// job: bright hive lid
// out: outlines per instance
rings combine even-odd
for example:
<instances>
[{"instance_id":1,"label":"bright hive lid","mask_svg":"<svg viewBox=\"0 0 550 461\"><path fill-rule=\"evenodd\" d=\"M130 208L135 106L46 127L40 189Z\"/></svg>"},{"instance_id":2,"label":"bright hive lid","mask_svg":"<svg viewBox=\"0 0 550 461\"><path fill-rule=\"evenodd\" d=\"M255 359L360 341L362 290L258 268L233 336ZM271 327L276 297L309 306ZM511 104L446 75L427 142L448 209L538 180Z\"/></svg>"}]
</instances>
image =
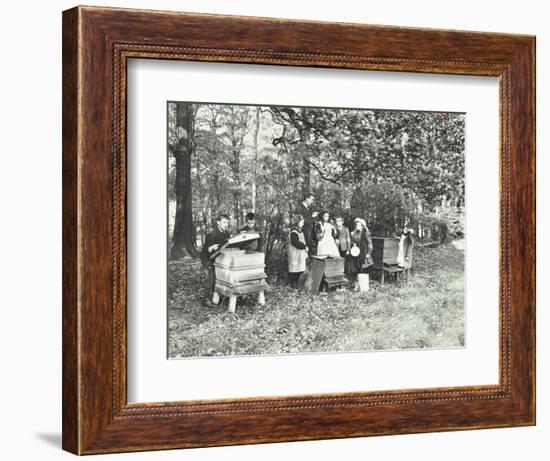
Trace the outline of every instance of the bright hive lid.
<instances>
[{"instance_id":1,"label":"bright hive lid","mask_svg":"<svg viewBox=\"0 0 550 461\"><path fill-rule=\"evenodd\" d=\"M226 247L230 247L234 245L237 245L242 243L251 241L256 240L260 238L260 234L251 232L249 233L244 232L235 235L229 238L227 242Z\"/></svg>"},{"instance_id":2,"label":"bright hive lid","mask_svg":"<svg viewBox=\"0 0 550 461\"><path fill-rule=\"evenodd\" d=\"M242 244L240 243L248 242L256 240L260 238L260 233L244 232L235 235L227 239L220 249L214 252L210 257L211 260L215 258L222 252L226 249L231 249L232 246Z\"/></svg>"}]
</instances>

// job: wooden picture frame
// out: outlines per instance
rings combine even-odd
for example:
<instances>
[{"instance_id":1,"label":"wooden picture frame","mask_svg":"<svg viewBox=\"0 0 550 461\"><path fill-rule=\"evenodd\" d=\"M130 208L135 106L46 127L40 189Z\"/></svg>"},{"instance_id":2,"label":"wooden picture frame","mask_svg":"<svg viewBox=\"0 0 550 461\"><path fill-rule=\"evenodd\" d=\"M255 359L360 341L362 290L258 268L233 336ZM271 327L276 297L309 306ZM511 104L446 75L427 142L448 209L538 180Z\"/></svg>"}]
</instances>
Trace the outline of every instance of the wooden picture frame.
<instances>
[{"instance_id":1,"label":"wooden picture frame","mask_svg":"<svg viewBox=\"0 0 550 461\"><path fill-rule=\"evenodd\" d=\"M533 425L535 421L535 38L531 36L347 24L87 7L78 7L63 12L63 449L78 454L86 454L349 437ZM497 76L500 83L500 314L499 385L479 386L261 398L129 404L126 397L126 150L126 62L132 58L228 62L451 74Z\"/></svg>"}]
</instances>

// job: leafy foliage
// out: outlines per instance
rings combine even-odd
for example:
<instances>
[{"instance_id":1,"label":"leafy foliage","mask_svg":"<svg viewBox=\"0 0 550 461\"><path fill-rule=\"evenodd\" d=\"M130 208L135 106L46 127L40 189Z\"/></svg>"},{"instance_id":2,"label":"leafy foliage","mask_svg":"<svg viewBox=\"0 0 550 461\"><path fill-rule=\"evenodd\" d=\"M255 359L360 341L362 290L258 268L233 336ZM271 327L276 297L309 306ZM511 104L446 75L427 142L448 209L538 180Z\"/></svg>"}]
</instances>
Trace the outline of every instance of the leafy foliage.
<instances>
[{"instance_id":1,"label":"leafy foliage","mask_svg":"<svg viewBox=\"0 0 550 461\"><path fill-rule=\"evenodd\" d=\"M443 203L453 203L453 213L462 213L464 202L465 115L459 113L266 106L250 106L199 104L195 114L194 143L195 148L191 166L193 219L199 234L204 235L218 213L228 213L232 218L231 226L234 230L241 224L245 213L254 210L267 231L270 248L284 241L290 218L304 191L312 191L316 198L315 209L342 213L350 220L357 215L365 218L371 227L390 234L407 223L424 223L429 229L441 227L438 223L456 218L448 213L431 214ZM176 109L179 103L170 103L168 122L169 147L181 136L175 122ZM174 201L175 164L171 161L169 172L169 199ZM258 136L254 137L255 111L259 111L257 122ZM459 228L448 233L451 238L462 235ZM424 233L436 236L436 231Z\"/></svg>"},{"instance_id":2,"label":"leafy foliage","mask_svg":"<svg viewBox=\"0 0 550 461\"><path fill-rule=\"evenodd\" d=\"M419 217L419 223L425 231L430 234L430 239L437 242L443 243L452 240L463 239L465 235L465 217L462 209L454 207L439 207L433 212L428 212L422 213Z\"/></svg>"},{"instance_id":3,"label":"leafy foliage","mask_svg":"<svg viewBox=\"0 0 550 461\"><path fill-rule=\"evenodd\" d=\"M381 181L377 183L368 181L355 190L351 202L351 212L353 216L363 217L366 221L374 236L380 236L384 237L393 234L403 228L405 224L415 222L417 214L417 206L418 200L415 194L406 189L402 185L389 181Z\"/></svg>"}]
</instances>

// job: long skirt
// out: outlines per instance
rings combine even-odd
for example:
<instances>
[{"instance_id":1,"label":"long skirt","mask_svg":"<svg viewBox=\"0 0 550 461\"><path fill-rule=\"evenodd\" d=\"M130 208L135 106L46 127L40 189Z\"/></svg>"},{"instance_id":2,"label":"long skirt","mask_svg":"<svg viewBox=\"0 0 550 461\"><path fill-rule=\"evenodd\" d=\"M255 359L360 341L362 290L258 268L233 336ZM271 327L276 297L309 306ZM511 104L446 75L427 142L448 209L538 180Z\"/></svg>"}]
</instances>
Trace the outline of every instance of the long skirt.
<instances>
[{"instance_id":1,"label":"long skirt","mask_svg":"<svg viewBox=\"0 0 550 461\"><path fill-rule=\"evenodd\" d=\"M340 253L334 239L331 234L327 232L319 241L317 251L317 255L326 255L335 257L339 257Z\"/></svg>"}]
</instances>

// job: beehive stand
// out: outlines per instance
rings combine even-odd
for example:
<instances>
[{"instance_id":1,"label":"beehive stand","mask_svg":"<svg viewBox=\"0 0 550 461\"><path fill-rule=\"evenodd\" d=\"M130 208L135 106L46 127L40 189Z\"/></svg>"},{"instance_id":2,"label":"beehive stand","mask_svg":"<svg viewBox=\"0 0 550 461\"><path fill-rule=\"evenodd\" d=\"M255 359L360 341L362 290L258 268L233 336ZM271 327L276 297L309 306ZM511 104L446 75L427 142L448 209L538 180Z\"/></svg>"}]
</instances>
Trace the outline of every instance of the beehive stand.
<instances>
[{"instance_id":1,"label":"beehive stand","mask_svg":"<svg viewBox=\"0 0 550 461\"><path fill-rule=\"evenodd\" d=\"M214 293L212 301L217 304L220 300L220 295L227 296L229 299L228 312L234 313L236 309L237 300L239 296L244 296L253 294L258 293L258 304L261 306L265 305L265 292L268 287L264 281L262 289L258 291L259 287L257 287L246 289L237 289L239 290L232 289L216 284Z\"/></svg>"},{"instance_id":2,"label":"beehive stand","mask_svg":"<svg viewBox=\"0 0 550 461\"><path fill-rule=\"evenodd\" d=\"M398 284L402 279L403 274L408 282L412 259L412 244L406 239L404 243L404 251L408 258L403 266L399 266L397 260L400 238L382 238L372 237L373 247L373 251L372 255L374 264L372 269L380 272L381 278L381 284L384 284L385 278L385 274L394 275Z\"/></svg>"}]
</instances>

